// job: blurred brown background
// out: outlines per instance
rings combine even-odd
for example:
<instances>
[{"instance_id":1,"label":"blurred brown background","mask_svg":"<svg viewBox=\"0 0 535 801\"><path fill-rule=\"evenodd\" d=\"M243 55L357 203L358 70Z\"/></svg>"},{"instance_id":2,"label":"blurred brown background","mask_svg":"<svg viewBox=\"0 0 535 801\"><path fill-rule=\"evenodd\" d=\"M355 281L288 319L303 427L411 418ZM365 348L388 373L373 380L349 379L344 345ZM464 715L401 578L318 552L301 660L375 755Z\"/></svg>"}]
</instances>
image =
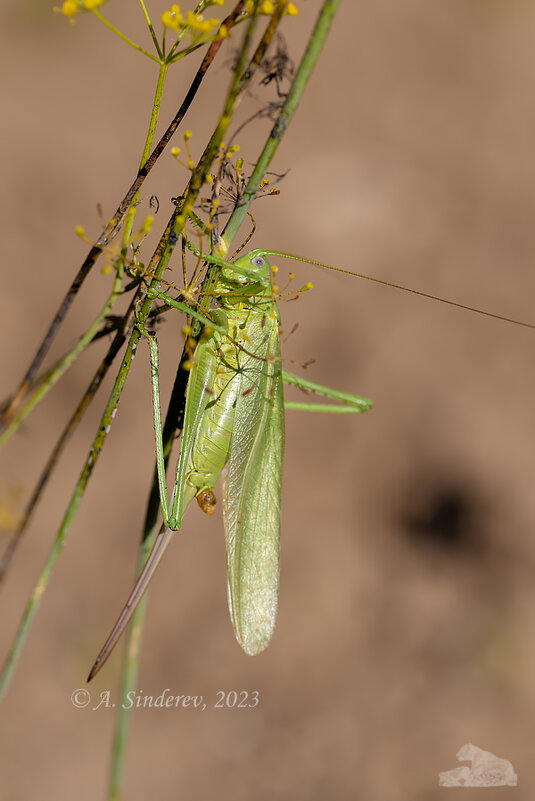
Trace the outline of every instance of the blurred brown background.
<instances>
[{"instance_id":1,"label":"blurred brown background","mask_svg":"<svg viewBox=\"0 0 535 801\"><path fill-rule=\"evenodd\" d=\"M267 653L252 659L239 651L227 616L222 521L190 511L153 584L139 682L144 694L204 695L208 710L146 709L133 714L124 797L202 800L441 799L457 791L438 787L438 772L455 767L457 750L468 741L513 761L520 787L494 790L494 798L532 799L535 775L534 417L533 332L312 267L279 261L282 275L295 268L300 284L312 279L317 289L281 309L286 331L300 325L283 347L287 368L314 358L308 378L374 398L374 411L360 418L288 414L284 488L281 591L277 632ZM287 173L280 197L261 200L253 207L259 228L253 245L284 249L518 318L534 321L535 76L535 5L525 0L378 0L343 4L316 72L272 169ZM12 1L2 4L2 327L1 397L18 382L86 249L72 233L76 223L98 236L97 202L110 215L136 171L156 74L155 65L136 55L89 16L71 26L46 3ZM112 709L75 709L71 703L131 586L153 455L148 356L142 348L108 443L39 611L3 710L0 748L2 800L104 798L114 717ZM105 398L101 398L72 442L42 502L2 594L2 654L6 650L61 519ZM48 452L98 361L96 348L78 362L2 454L2 507L28 495ZM195 157L219 111L229 75L224 57L213 70L188 119ZM68 347L95 313L110 279L96 271L69 318L55 356ZM184 182L184 172L167 155L144 191L160 197L159 230ZM320 3L301 0L299 17L283 24L290 51L297 62ZM104 9L115 22L149 46L137 3L115 0ZM180 335L180 319L161 326L163 392L169 391ZM199 61L194 57L170 75L161 124L170 118ZM259 690L258 709L213 709L217 690ZM117 700L119 651L90 687L95 703L105 689ZM244 118L271 96L255 89L241 109ZM156 20L166 4L150 0ZM482 791L463 790L468 800ZM248 135L261 138L259 124Z\"/></svg>"}]
</instances>

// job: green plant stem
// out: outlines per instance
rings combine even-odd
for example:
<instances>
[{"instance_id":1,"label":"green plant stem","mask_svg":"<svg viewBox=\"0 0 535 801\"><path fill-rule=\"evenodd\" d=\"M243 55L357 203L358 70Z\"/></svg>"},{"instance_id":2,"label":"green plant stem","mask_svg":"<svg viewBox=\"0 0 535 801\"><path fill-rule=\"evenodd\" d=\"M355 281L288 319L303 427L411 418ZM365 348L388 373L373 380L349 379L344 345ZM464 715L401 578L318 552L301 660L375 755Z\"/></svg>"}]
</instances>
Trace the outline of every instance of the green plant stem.
<instances>
[{"instance_id":1,"label":"green plant stem","mask_svg":"<svg viewBox=\"0 0 535 801\"><path fill-rule=\"evenodd\" d=\"M163 54L161 49L157 38L149 15L145 5L144 0L139 0L140 5L155 47L159 58L162 62L163 58Z\"/></svg>"},{"instance_id":2,"label":"green plant stem","mask_svg":"<svg viewBox=\"0 0 535 801\"><path fill-rule=\"evenodd\" d=\"M150 59L159 63L161 58L155 56L136 43L124 34L105 17L97 8L93 8L92 11L95 16L110 30L122 40L130 46Z\"/></svg>"},{"instance_id":3,"label":"green plant stem","mask_svg":"<svg viewBox=\"0 0 535 801\"><path fill-rule=\"evenodd\" d=\"M168 67L167 63L160 63L157 82L148 129L142 156L140 161L139 172L143 169L150 154L158 121L162 98ZM141 185L133 195L126 215L123 236L123 249L126 255L125 250L129 243L137 208L137 203L141 189Z\"/></svg>"},{"instance_id":4,"label":"green plant stem","mask_svg":"<svg viewBox=\"0 0 535 801\"><path fill-rule=\"evenodd\" d=\"M241 80L244 86L250 83L262 61L284 13L285 7L285 2L278 2L274 12L270 18L266 29L246 70L244 72Z\"/></svg>"},{"instance_id":5,"label":"green plant stem","mask_svg":"<svg viewBox=\"0 0 535 801\"><path fill-rule=\"evenodd\" d=\"M341 0L325 0L315 26L285 102L273 127L246 187L224 230L222 237L227 251L245 216L281 140L296 110L321 51L329 31L335 13Z\"/></svg>"},{"instance_id":6,"label":"green plant stem","mask_svg":"<svg viewBox=\"0 0 535 801\"><path fill-rule=\"evenodd\" d=\"M119 801L121 796L123 770L128 740L130 717L130 711L124 708L124 700L137 684L142 637L147 608L147 595L141 599L135 611L128 628L125 655L121 672L121 681L119 694L121 700L116 718L112 749L108 793L108 801ZM137 569L140 573L148 557L158 529L156 522L152 530L147 530L148 535L143 541L139 551Z\"/></svg>"}]
</instances>

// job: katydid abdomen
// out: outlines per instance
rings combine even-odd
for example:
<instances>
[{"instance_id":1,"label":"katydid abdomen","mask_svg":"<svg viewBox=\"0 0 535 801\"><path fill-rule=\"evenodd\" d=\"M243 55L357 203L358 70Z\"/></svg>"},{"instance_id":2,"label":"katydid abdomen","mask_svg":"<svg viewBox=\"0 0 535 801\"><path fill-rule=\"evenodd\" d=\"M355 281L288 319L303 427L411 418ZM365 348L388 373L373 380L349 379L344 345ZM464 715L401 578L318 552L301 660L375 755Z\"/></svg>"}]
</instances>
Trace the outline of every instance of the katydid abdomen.
<instances>
[{"instance_id":1,"label":"katydid abdomen","mask_svg":"<svg viewBox=\"0 0 535 801\"><path fill-rule=\"evenodd\" d=\"M230 612L236 636L243 649L250 654L261 653L271 638L275 623L279 574L280 506L284 433L283 397L279 345L279 317L272 299L259 304L227 303L222 295L222 308L215 314L218 325L226 318L228 337L215 332L197 347L189 381L186 414L187 422L195 422L195 408L204 408L197 420L183 480L183 508L200 491L214 487L220 472L227 466L223 487L223 510L226 538L228 595Z\"/></svg>"},{"instance_id":2,"label":"katydid abdomen","mask_svg":"<svg viewBox=\"0 0 535 801\"><path fill-rule=\"evenodd\" d=\"M178 506L177 527L181 525L181 516L193 498L201 496L205 490L213 490L229 457L234 420L238 383L235 379L235 372L228 366L218 368L222 343L216 332L208 340L197 346L193 359L193 366L190 372L185 417L185 431L192 423L191 446L183 450L184 454L180 459L186 464L182 474L179 467L179 482L177 490L181 495ZM192 410L196 406L198 414L192 416Z\"/></svg>"}]
</instances>

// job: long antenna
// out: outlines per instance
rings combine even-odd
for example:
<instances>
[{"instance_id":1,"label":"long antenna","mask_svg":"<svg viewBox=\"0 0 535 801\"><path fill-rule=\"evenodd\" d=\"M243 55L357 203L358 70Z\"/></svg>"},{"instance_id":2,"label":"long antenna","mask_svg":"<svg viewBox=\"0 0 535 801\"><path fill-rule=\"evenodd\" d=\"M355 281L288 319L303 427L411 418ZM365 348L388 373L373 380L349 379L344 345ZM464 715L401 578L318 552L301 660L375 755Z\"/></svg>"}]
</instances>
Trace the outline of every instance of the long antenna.
<instances>
[{"instance_id":1,"label":"long antenna","mask_svg":"<svg viewBox=\"0 0 535 801\"><path fill-rule=\"evenodd\" d=\"M523 327L531 329L535 329L535 324L517 320L509 317L487 311L454 301L445 299L435 295L403 286L395 283L348 270L343 268L333 266L296 255L280 251L259 249L259 253L288 258L322 267L379 284L390 287L430 299L452 306Z\"/></svg>"}]
</instances>

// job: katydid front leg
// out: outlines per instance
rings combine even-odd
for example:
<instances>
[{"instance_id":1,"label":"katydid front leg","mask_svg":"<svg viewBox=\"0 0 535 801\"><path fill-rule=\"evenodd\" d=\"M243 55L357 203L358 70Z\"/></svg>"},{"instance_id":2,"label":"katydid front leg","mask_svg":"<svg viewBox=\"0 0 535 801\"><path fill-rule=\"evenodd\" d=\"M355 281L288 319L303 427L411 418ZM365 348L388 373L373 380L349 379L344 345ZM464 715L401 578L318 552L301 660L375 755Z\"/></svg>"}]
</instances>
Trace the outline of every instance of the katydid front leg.
<instances>
[{"instance_id":1,"label":"katydid front leg","mask_svg":"<svg viewBox=\"0 0 535 801\"><path fill-rule=\"evenodd\" d=\"M149 296L163 300L166 304L183 312L210 327L211 332L207 337L202 337L196 348L188 382L184 423L180 456L177 466L173 494L169 504L164 459L159 384L158 346L155 337L143 323L138 322L138 328L149 344L152 386L156 458L160 498L164 525L173 530L180 528L182 514L195 496L212 489L222 468L216 464L217 477L211 484L213 465L201 465L209 475L195 484L193 480L188 481L188 461L191 456L195 439L199 431L200 422L213 393L217 364L217 353L221 338L227 330L227 322L225 316L218 310L209 318L201 312L175 300L165 293L149 289ZM210 501L208 500L200 506L210 514ZM200 471L195 467L195 474Z\"/></svg>"}]
</instances>

